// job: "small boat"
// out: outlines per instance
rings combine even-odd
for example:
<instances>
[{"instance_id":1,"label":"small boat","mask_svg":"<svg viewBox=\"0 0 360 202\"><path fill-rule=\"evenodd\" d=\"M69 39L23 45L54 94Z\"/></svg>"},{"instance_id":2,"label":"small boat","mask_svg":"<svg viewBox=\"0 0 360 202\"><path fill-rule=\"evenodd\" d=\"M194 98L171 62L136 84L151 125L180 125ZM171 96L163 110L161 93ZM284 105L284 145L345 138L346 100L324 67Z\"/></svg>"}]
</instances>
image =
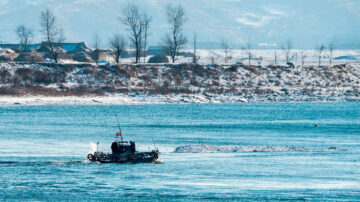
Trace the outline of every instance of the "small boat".
<instances>
[{"instance_id":1,"label":"small boat","mask_svg":"<svg viewBox=\"0 0 360 202\"><path fill-rule=\"evenodd\" d=\"M156 163L159 157L160 153L153 140L154 146L154 150L147 152L140 152L136 151L135 142L131 141L129 142L123 141L123 138L119 121L114 110L114 112L119 130L116 134L115 139L120 137L120 141L114 141L111 145L112 154L109 153L99 152L97 148L93 154L91 153L87 154L87 159L94 162L107 163Z\"/></svg>"},{"instance_id":2,"label":"small boat","mask_svg":"<svg viewBox=\"0 0 360 202\"><path fill-rule=\"evenodd\" d=\"M88 160L95 162L106 163L153 163L157 162L160 153L158 149L155 148L154 150L147 152L140 152L136 151L136 149L135 142L132 141L128 142L124 141L120 140L122 141L114 141L111 145L111 147L112 153L106 153L97 151L93 153L95 154L89 153L87 156Z\"/></svg>"}]
</instances>

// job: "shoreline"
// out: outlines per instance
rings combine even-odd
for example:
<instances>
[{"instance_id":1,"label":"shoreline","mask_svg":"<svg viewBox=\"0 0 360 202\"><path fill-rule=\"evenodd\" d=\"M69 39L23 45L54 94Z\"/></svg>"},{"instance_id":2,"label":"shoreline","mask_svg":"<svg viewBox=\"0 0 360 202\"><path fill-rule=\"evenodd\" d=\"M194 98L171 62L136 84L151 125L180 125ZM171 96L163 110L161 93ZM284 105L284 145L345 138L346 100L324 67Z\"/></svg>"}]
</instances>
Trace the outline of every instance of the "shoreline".
<instances>
[{"instance_id":1,"label":"shoreline","mask_svg":"<svg viewBox=\"0 0 360 202\"><path fill-rule=\"evenodd\" d=\"M49 106L90 105L140 105L163 104L220 104L253 103L319 103L342 102L356 102L360 101L357 97L353 98L343 97L330 98L316 97L283 97L282 99L274 100L269 100L265 97L261 98L248 99L238 95L206 95L202 94L180 95L148 95L142 94L138 95L116 94L117 95L93 96L42 96L38 95L36 96L32 95L26 96L0 96L0 107L11 106Z\"/></svg>"},{"instance_id":2,"label":"shoreline","mask_svg":"<svg viewBox=\"0 0 360 202\"><path fill-rule=\"evenodd\" d=\"M212 103L216 104L229 103L247 103L248 101L242 97L236 96L223 96L223 95L216 97L208 98L202 95L134 95L119 94L115 95L95 96L35 96L31 95L27 96L0 96L0 106L34 106L57 105L65 105L63 106L72 105L139 105L162 104L205 104Z\"/></svg>"}]
</instances>

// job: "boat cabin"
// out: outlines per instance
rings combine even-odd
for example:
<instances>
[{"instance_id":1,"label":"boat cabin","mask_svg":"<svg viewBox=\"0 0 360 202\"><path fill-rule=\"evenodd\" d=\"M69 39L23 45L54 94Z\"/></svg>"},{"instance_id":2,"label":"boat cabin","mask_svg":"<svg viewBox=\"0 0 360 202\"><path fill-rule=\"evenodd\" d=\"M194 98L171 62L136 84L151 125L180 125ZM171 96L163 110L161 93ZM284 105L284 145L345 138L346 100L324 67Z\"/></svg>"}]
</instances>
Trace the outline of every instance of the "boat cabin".
<instances>
[{"instance_id":1,"label":"boat cabin","mask_svg":"<svg viewBox=\"0 0 360 202\"><path fill-rule=\"evenodd\" d=\"M135 146L135 142L131 141L129 143L124 141L116 141L111 144L112 153L115 154L120 154L131 153L135 153L136 149Z\"/></svg>"}]
</instances>

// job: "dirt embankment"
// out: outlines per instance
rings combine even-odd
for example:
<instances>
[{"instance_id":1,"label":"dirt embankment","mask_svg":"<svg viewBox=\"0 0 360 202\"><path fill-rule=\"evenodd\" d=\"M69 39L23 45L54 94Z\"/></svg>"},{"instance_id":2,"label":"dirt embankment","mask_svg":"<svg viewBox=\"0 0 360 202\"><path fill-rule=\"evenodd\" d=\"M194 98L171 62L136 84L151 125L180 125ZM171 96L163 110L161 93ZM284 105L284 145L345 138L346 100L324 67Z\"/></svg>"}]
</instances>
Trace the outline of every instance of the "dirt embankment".
<instances>
[{"instance_id":1,"label":"dirt embankment","mask_svg":"<svg viewBox=\"0 0 360 202\"><path fill-rule=\"evenodd\" d=\"M107 66L96 66L89 64L30 64L0 63L0 95L16 96L33 95L58 96L76 96L122 94L135 93L149 95L188 95L199 94L212 96L221 95L232 95L241 96L250 101L321 101L360 100L360 67L354 66L341 65L330 67L323 66L319 67L313 66L308 67L266 66L244 66L236 65L228 66L184 64L168 64L158 65L146 64L134 65L130 64Z\"/></svg>"}]
</instances>

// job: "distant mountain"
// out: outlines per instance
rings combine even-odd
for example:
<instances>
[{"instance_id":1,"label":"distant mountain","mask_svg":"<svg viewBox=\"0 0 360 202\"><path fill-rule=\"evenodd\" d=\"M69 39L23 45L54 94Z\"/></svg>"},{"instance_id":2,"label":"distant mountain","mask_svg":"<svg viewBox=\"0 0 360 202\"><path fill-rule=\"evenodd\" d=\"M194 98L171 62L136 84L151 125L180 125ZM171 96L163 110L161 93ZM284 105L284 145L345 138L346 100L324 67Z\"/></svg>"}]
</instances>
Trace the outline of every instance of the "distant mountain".
<instances>
[{"instance_id":1,"label":"distant mountain","mask_svg":"<svg viewBox=\"0 0 360 202\"><path fill-rule=\"evenodd\" d=\"M237 46L241 46L249 42L258 48L281 47L289 38L295 47L302 48L312 48L322 43L326 44L333 39L340 44L355 44L356 49L360 44L355 42L360 41L358 34L360 30L360 0L323 0L319 1L309 0L247 0L180 0L187 12L188 21L183 29L190 42L194 33L198 34L198 40L204 48L210 48L224 39ZM165 0L138 0L134 1L114 0L11 0L0 0L0 41L16 42L14 31L17 25L22 24L33 26L36 31L35 41L42 41L39 31L39 14L45 8L51 8L58 17L59 23L63 26L68 41L84 41L91 45L92 38L95 32L103 37L103 45L107 46L107 40L114 32L121 32L125 34L125 29L116 18L122 14L122 9L130 2L134 2L149 14L153 16L150 44L155 45L159 43L164 35L168 30L165 13L165 4L175 1ZM346 45L353 48L354 45Z\"/></svg>"}]
</instances>

